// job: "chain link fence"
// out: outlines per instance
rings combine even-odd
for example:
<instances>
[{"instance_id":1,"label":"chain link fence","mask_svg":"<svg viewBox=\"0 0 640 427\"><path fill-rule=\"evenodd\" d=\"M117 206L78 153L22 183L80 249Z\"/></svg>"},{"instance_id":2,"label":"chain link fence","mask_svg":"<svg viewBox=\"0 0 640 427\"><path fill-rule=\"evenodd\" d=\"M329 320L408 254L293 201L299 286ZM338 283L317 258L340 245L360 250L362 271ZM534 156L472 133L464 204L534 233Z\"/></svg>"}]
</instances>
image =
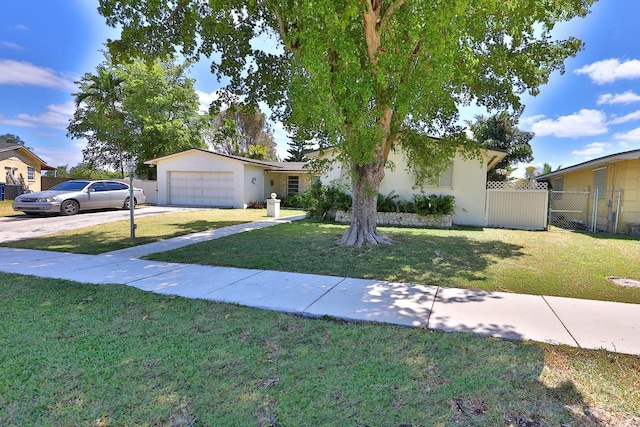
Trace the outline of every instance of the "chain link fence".
<instances>
[{"instance_id":1,"label":"chain link fence","mask_svg":"<svg viewBox=\"0 0 640 427\"><path fill-rule=\"evenodd\" d=\"M583 191L552 191L550 193L549 224L563 229L581 231L618 233L618 219L620 211L621 190L597 191L593 192Z\"/></svg>"}]
</instances>

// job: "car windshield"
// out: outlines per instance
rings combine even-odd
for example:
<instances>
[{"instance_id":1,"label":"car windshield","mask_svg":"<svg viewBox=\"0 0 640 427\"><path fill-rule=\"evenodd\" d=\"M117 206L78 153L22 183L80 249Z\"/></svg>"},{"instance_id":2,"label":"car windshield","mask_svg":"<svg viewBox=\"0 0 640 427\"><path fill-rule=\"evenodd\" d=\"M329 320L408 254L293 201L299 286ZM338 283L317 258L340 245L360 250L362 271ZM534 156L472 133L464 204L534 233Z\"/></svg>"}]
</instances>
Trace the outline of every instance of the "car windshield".
<instances>
[{"instance_id":1,"label":"car windshield","mask_svg":"<svg viewBox=\"0 0 640 427\"><path fill-rule=\"evenodd\" d=\"M56 185L49 190L56 191L78 191L83 189L88 183L88 181L67 181Z\"/></svg>"}]
</instances>

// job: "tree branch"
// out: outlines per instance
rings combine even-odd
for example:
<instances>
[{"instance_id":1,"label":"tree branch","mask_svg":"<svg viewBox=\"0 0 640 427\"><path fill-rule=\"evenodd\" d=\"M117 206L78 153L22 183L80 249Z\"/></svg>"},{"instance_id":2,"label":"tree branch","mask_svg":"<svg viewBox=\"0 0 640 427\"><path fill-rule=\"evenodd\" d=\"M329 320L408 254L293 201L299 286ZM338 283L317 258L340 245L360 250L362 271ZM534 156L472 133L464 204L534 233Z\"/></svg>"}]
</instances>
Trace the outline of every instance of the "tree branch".
<instances>
[{"instance_id":1,"label":"tree branch","mask_svg":"<svg viewBox=\"0 0 640 427\"><path fill-rule=\"evenodd\" d=\"M406 0L396 0L385 9L382 13L380 17L380 25L382 26L386 26L389 20L392 16L395 10L396 9L405 6L406 2Z\"/></svg>"},{"instance_id":2,"label":"tree branch","mask_svg":"<svg viewBox=\"0 0 640 427\"><path fill-rule=\"evenodd\" d=\"M164 27L165 27L174 20L174 19L181 10L185 7L188 2L189 1L178 1L175 8L173 9L168 17L163 20L162 25Z\"/></svg>"}]
</instances>

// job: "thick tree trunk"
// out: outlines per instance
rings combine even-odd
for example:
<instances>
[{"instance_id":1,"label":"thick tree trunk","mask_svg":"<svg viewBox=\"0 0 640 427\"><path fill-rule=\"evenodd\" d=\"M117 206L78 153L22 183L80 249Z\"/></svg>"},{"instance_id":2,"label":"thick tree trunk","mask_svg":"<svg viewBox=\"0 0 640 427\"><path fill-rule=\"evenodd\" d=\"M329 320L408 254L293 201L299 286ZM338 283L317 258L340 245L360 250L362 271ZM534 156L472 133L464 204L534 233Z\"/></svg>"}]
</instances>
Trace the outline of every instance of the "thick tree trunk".
<instances>
[{"instance_id":1,"label":"thick tree trunk","mask_svg":"<svg viewBox=\"0 0 640 427\"><path fill-rule=\"evenodd\" d=\"M383 100L387 87L385 85L378 87L379 93L375 103L380 107L380 115L377 120L377 124L382 132L382 139L378 144L371 160L366 160L364 164L353 163L352 192L353 199L352 210L352 217L350 227L337 244L360 247L363 243L376 244L392 244L392 240L378 233L376 222L377 200L380 184L384 176L384 170L392 143L396 136L391 132L392 110L390 106L385 106ZM368 57L372 67L371 72L375 81L378 72L378 62L381 51L381 25L382 15L390 16L394 8L404 4L404 0L397 0L384 10L381 0L365 0L366 7L363 16L364 30Z\"/></svg>"},{"instance_id":2,"label":"thick tree trunk","mask_svg":"<svg viewBox=\"0 0 640 427\"><path fill-rule=\"evenodd\" d=\"M352 211L352 217L349 229L341 238L338 242L339 245L343 245L360 247L363 243L376 244L391 244L392 240L378 232L376 222L377 200L379 187L384 175L385 155L379 161L359 166L354 166L354 170L357 172L352 179L352 194L353 198Z\"/></svg>"}]
</instances>

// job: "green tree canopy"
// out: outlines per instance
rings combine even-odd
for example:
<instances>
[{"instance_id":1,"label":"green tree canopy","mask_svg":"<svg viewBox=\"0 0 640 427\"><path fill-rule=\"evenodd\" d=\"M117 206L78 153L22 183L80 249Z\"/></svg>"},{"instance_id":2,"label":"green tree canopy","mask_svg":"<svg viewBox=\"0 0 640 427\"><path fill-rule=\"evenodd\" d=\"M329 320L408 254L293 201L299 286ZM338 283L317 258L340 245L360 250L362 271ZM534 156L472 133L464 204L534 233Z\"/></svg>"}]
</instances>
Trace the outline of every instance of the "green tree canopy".
<instances>
[{"instance_id":1,"label":"green tree canopy","mask_svg":"<svg viewBox=\"0 0 640 427\"><path fill-rule=\"evenodd\" d=\"M2 134L4 135L0 135L0 143L12 144L16 144L24 146L26 142L22 140L19 136L11 134Z\"/></svg>"},{"instance_id":2,"label":"green tree canopy","mask_svg":"<svg viewBox=\"0 0 640 427\"><path fill-rule=\"evenodd\" d=\"M136 161L138 174L149 176L150 171L143 161L169 154L189 148L204 146L199 134L201 120L198 114L198 99L193 86L193 80L186 77L186 65L178 65L171 61L154 60L149 62L135 61L117 65L108 60L98 66L95 74L86 73L78 83L80 91L75 94L76 110L67 130L70 137L87 139L87 145L83 152L84 161L92 168L116 168L124 178L124 166L128 160Z\"/></svg>"},{"instance_id":3,"label":"green tree canopy","mask_svg":"<svg viewBox=\"0 0 640 427\"><path fill-rule=\"evenodd\" d=\"M535 134L528 132L520 131L517 126L519 120L517 116L506 112L503 112L487 117L480 115L476 117L476 121L472 123L467 122L470 129L473 133L475 140L481 143L483 147L506 151L507 155L491 170L487 173L487 180L492 181L507 181L511 172L516 169L515 166L520 162L531 162L534 158L530 142L533 138Z\"/></svg>"},{"instance_id":4,"label":"green tree canopy","mask_svg":"<svg viewBox=\"0 0 640 427\"><path fill-rule=\"evenodd\" d=\"M305 139L295 134L291 139L288 150L287 149L288 157L284 160L287 162L302 162L307 160L306 154L312 151L311 146Z\"/></svg>"},{"instance_id":5,"label":"green tree canopy","mask_svg":"<svg viewBox=\"0 0 640 427\"><path fill-rule=\"evenodd\" d=\"M101 0L99 9L111 26L122 26L121 38L108 44L114 55L135 56L164 54L177 51L192 58L202 55L212 58L212 73L230 78L229 92L246 97L249 102L264 101L287 126L296 126L323 146L332 145L339 158L352 172L353 213L349 231L340 239L342 244L385 243L390 241L378 233L375 223L376 198L389 153L393 148L402 150L420 178L432 176L444 168L457 151L477 152L472 142L466 140L458 124L458 107L474 103L492 110L521 111L520 95L526 92L535 95L554 70L563 71L563 61L583 46L578 39L554 40L550 35L557 22L586 15L593 0L445 0L345 0L323 1L279 0L183 0L179 1Z\"/></svg>"},{"instance_id":6,"label":"green tree canopy","mask_svg":"<svg viewBox=\"0 0 640 427\"><path fill-rule=\"evenodd\" d=\"M229 106L220 110L209 119L207 126L203 128L203 136L205 141L213 151L228 154L247 157L262 160L276 160L276 145L271 128L264 113L255 107L238 102L234 102Z\"/></svg>"}]
</instances>

